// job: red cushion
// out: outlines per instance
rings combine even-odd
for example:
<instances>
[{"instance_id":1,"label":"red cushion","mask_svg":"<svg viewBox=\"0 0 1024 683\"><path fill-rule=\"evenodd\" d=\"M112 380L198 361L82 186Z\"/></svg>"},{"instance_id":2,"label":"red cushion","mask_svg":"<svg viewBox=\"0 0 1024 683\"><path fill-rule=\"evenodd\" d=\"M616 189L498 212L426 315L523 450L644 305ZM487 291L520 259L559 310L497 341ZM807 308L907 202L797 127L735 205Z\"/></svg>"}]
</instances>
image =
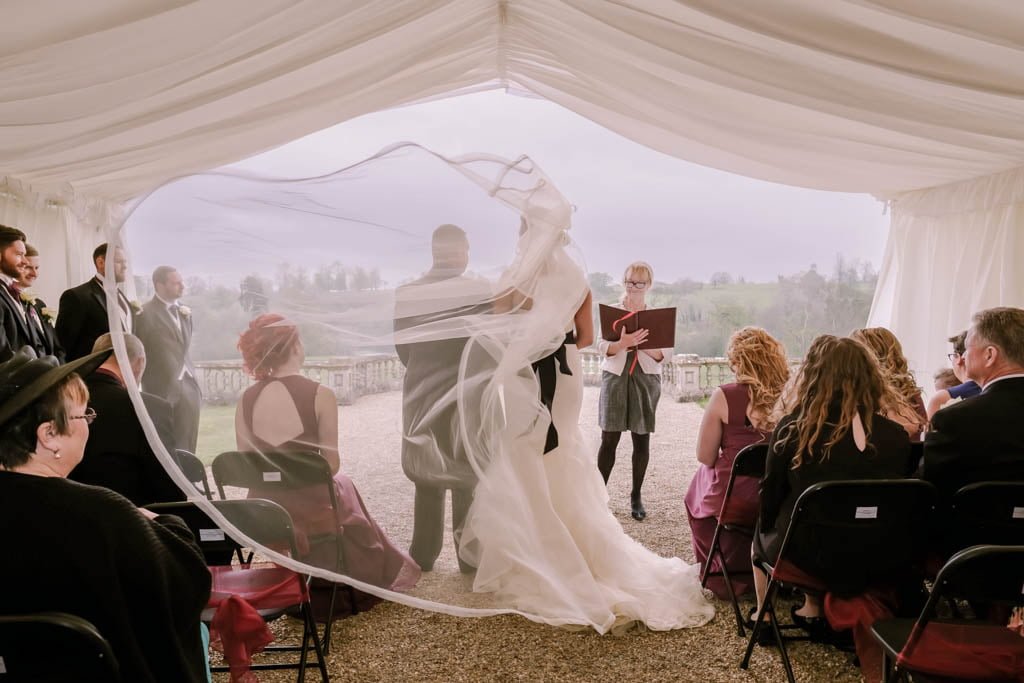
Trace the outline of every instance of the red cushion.
<instances>
[{"instance_id":1,"label":"red cushion","mask_svg":"<svg viewBox=\"0 0 1024 683\"><path fill-rule=\"evenodd\" d=\"M910 670L934 675L979 681L988 680L1024 680L1024 638L1004 626L989 624L968 624L931 622L922 630L915 629L897 660L897 664Z\"/></svg>"}]
</instances>

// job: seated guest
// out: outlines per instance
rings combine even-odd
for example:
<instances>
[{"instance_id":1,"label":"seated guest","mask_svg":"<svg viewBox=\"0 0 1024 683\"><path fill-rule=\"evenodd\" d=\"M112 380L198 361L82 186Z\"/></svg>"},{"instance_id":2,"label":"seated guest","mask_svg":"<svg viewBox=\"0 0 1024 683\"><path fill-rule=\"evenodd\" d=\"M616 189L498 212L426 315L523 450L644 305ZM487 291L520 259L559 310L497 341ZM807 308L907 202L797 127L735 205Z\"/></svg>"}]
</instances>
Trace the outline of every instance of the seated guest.
<instances>
[{"instance_id":1,"label":"seated guest","mask_svg":"<svg viewBox=\"0 0 1024 683\"><path fill-rule=\"evenodd\" d=\"M337 400L331 389L303 376L300 371L305 358L297 327L279 315L267 313L255 318L241 337L238 345L243 357L244 369L257 381L243 393L237 406L235 423L237 447L240 451L277 452L312 452L325 459L334 473L334 485L338 507L336 517L325 487L319 486L314 490L249 489L249 496L274 500L288 510L292 517L302 559L317 566L334 569L333 556L321 556L323 551L310 545L309 538L328 533L338 535L347 565L344 570L348 576L372 585L401 592L413 587L419 579L421 569L407 554L396 547L370 515L351 479L342 472L338 443L338 423ZM340 591L336 608L345 609L341 603L348 593Z\"/></svg>"},{"instance_id":2,"label":"seated guest","mask_svg":"<svg viewBox=\"0 0 1024 683\"><path fill-rule=\"evenodd\" d=\"M746 327L731 335L726 354L737 382L722 385L714 390L704 411L697 442L697 458L700 463L684 499L691 530L692 543L697 562L703 566L707 559L736 454L746 446L765 440L773 426L770 415L790 374L783 345L761 328ZM744 535L723 530L720 537L721 549L728 567L744 574L750 556L750 538ZM751 527L756 516L759 481L745 476L737 480L731 495L732 505L751 510ZM711 577L707 586L723 600L727 597L723 579ZM733 579L732 584L736 596L748 592L750 584ZM722 571L717 558L712 567L712 571Z\"/></svg>"},{"instance_id":3,"label":"seated guest","mask_svg":"<svg viewBox=\"0 0 1024 683\"><path fill-rule=\"evenodd\" d=\"M981 387L973 381L967 378L963 356L965 349L965 340L967 332L965 331L951 337L947 340L953 345L953 352L948 355L949 359L952 364L951 371L957 380L952 387L936 387L936 392L928 402L927 412L930 419L937 410L945 405L950 401L956 399L967 399L981 393Z\"/></svg>"},{"instance_id":4,"label":"seated guest","mask_svg":"<svg viewBox=\"0 0 1024 683\"><path fill-rule=\"evenodd\" d=\"M776 561L797 500L805 490L816 483L839 480L903 478L910 456L910 440L902 426L880 414L886 387L878 363L864 345L852 339L823 335L813 342L797 376L794 408L777 425L771 437L765 477L761 486L761 512L753 552L755 557L772 563ZM787 551L787 558L802 571L827 581L830 569L826 558L821 558L810 548L791 546ZM823 627L820 597L807 595L804 604L793 611L794 622L811 631ZM754 575L759 611L762 605L767 585L767 576L755 566Z\"/></svg>"},{"instance_id":5,"label":"seated guest","mask_svg":"<svg viewBox=\"0 0 1024 683\"><path fill-rule=\"evenodd\" d=\"M91 355L61 367L53 357L38 359L28 347L0 366L0 534L9 560L0 563L0 585L4 586L0 614L11 615L50 611L70 613L90 621L109 643L119 664L121 680L175 683L206 682L205 653L200 631L200 615L210 596L211 577L190 532L178 517L153 515L110 490L69 481L65 477L81 460L95 414L87 406L89 392L77 373L88 374L104 361L106 353Z\"/></svg>"},{"instance_id":6,"label":"seated guest","mask_svg":"<svg viewBox=\"0 0 1024 683\"><path fill-rule=\"evenodd\" d=\"M903 425L913 440L919 441L927 424L928 418L921 388L917 384L902 350L901 344L892 332L885 328L877 327L854 330L849 337L864 344L874 355L879 364L886 386L886 392L882 399L883 415Z\"/></svg>"},{"instance_id":7,"label":"seated guest","mask_svg":"<svg viewBox=\"0 0 1024 683\"><path fill-rule=\"evenodd\" d=\"M186 496L171 479L152 449L130 398L121 369L115 356L111 354L101 366L84 378L90 394L90 406L99 416L92 426L82 462L74 469L69 478L82 483L106 487L126 497L139 507L154 503L184 500ZM171 411L169 404L158 396L143 394L147 410L159 433L164 433L164 443L169 442ZM136 384L140 381L146 366L146 356L141 340L127 333L124 338L127 354ZM109 353L113 348L110 333L103 333L94 344L94 352L105 351Z\"/></svg>"},{"instance_id":8,"label":"seated guest","mask_svg":"<svg viewBox=\"0 0 1024 683\"><path fill-rule=\"evenodd\" d=\"M948 498L964 485L981 481L1024 481L1024 432L1021 428L1021 419L1024 414L1024 308L1001 307L984 310L975 314L966 336L963 358L967 377L982 387L982 392L969 400L958 402L935 413L932 418L932 429L925 439L922 476L939 488L940 496Z\"/></svg>"}]
</instances>

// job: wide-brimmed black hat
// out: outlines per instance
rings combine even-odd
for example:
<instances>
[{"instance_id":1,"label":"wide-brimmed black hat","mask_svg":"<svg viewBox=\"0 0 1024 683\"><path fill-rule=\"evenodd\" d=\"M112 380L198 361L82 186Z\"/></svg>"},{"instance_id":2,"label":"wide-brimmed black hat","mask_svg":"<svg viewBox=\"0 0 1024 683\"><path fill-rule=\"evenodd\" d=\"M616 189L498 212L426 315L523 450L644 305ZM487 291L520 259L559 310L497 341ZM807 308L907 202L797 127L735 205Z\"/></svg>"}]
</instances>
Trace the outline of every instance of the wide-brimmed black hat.
<instances>
[{"instance_id":1,"label":"wide-brimmed black hat","mask_svg":"<svg viewBox=\"0 0 1024 683\"><path fill-rule=\"evenodd\" d=\"M39 358L33 348L26 346L21 349L9 360L0 365L0 429L4 426L8 421L41 397L46 391L73 373L83 376L90 374L110 356L111 350L101 351L75 360L62 366L56 357L50 356Z\"/></svg>"}]
</instances>

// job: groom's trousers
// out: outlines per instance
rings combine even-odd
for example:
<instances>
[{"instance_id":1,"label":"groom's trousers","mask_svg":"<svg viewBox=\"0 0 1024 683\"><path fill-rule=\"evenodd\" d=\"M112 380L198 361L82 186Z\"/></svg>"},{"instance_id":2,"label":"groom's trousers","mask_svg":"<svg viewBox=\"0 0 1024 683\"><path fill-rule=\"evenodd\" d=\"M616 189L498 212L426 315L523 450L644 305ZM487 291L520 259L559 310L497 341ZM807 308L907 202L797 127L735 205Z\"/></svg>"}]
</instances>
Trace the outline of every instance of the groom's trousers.
<instances>
[{"instance_id":1,"label":"groom's trousers","mask_svg":"<svg viewBox=\"0 0 1024 683\"><path fill-rule=\"evenodd\" d=\"M444 506L447 488L416 484L415 491L413 538L410 547L410 555L424 571L430 571L442 549L444 532ZM459 540L468 511L473 499L473 488L451 488L452 525L453 537L457 556L459 549ZM472 572L473 568L459 557L459 569L464 572Z\"/></svg>"}]
</instances>

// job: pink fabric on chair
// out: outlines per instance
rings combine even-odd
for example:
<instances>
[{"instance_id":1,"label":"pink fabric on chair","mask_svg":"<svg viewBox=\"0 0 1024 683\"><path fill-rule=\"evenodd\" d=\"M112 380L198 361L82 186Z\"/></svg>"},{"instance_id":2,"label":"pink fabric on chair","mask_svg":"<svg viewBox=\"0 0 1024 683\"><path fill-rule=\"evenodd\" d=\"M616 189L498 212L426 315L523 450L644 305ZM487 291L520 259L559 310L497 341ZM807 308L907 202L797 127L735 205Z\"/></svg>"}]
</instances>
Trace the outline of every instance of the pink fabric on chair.
<instances>
[{"instance_id":1,"label":"pink fabric on chair","mask_svg":"<svg viewBox=\"0 0 1024 683\"><path fill-rule=\"evenodd\" d=\"M273 641L274 637L258 610L280 609L299 604L309 598L303 577L291 570L269 563L251 565L215 566L210 568L213 580L208 607L216 610L210 625L212 645L222 653L230 668L231 683L252 683L257 680L249 668L253 654L260 651Z\"/></svg>"},{"instance_id":2,"label":"pink fabric on chair","mask_svg":"<svg viewBox=\"0 0 1024 683\"><path fill-rule=\"evenodd\" d=\"M892 617L896 601L895 594L890 591L870 590L868 592L849 598L840 598L831 593L826 594L824 604L824 614L830 625L835 630L852 629L856 651L860 662L861 674L868 683L877 683L881 680L882 654L881 648L872 635L871 628L875 621Z\"/></svg>"}]
</instances>

